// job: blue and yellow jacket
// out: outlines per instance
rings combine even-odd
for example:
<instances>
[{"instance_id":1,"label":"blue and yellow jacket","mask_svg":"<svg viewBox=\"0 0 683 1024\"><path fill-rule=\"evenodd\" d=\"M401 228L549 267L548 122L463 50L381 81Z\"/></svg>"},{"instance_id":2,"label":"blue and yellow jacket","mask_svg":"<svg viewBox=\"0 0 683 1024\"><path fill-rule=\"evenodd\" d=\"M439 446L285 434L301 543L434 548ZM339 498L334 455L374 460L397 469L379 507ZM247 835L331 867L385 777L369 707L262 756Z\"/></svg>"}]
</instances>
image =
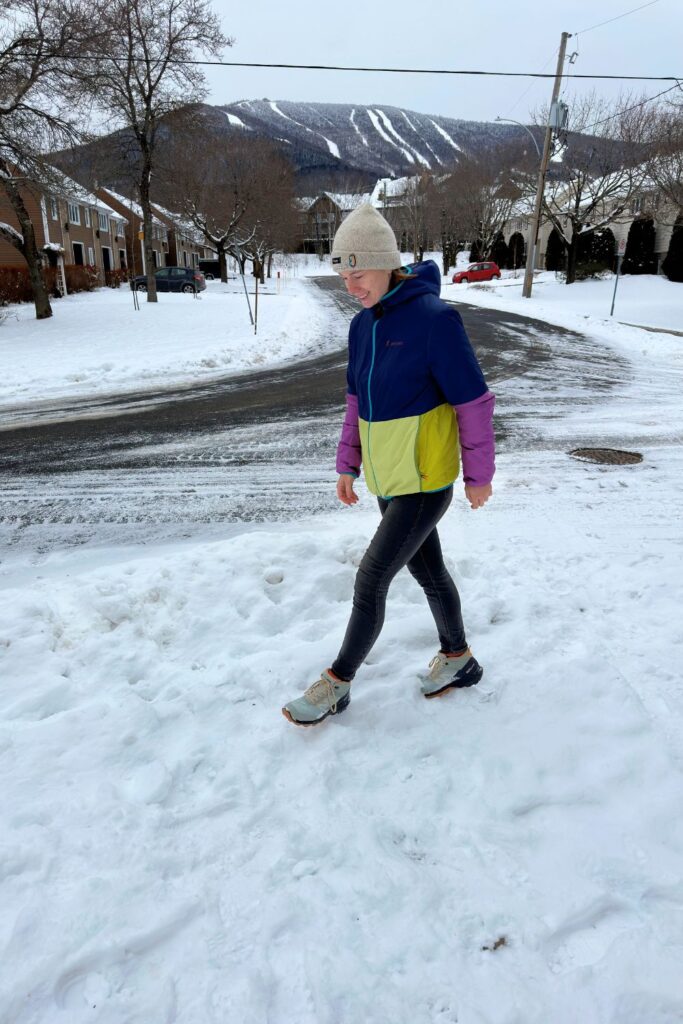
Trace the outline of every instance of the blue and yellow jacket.
<instances>
[{"instance_id":1,"label":"blue and yellow jacket","mask_svg":"<svg viewBox=\"0 0 683 1024\"><path fill-rule=\"evenodd\" d=\"M459 472L458 424L453 406L473 401L486 393L488 388L458 312L439 298L441 280L438 267L431 260L410 267L411 276L385 295L373 308L360 311L351 322L349 337L348 394L357 398L362 459L367 486L373 493L386 497L443 489L453 483Z\"/></svg>"}]
</instances>

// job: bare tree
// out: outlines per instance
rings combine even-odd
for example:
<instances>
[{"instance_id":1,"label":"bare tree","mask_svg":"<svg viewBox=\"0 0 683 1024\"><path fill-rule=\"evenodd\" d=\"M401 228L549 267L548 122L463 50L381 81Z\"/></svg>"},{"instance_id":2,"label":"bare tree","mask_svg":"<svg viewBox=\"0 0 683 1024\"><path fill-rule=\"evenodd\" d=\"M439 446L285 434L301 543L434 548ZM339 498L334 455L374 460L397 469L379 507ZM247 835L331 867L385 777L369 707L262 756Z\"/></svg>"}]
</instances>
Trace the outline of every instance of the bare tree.
<instances>
[{"instance_id":1,"label":"bare tree","mask_svg":"<svg viewBox=\"0 0 683 1024\"><path fill-rule=\"evenodd\" d=\"M443 215L444 229L451 238L478 241L482 258L488 257L497 235L503 230L520 193L511 176L511 152L505 146L500 149L474 156L464 156L455 167L452 173L443 179L439 188Z\"/></svg>"},{"instance_id":2,"label":"bare tree","mask_svg":"<svg viewBox=\"0 0 683 1024\"><path fill-rule=\"evenodd\" d=\"M43 155L51 149L71 144L79 138L76 122L77 114L71 89L72 59L81 53L91 23L88 10L80 3L67 0L3 0L0 4L0 188L6 197L19 225L18 231L8 224L0 224L0 233L23 257L27 264L38 319L50 318L52 311L42 272L42 264L29 207L31 198L39 201L38 185L48 184L52 172Z\"/></svg>"},{"instance_id":3,"label":"bare tree","mask_svg":"<svg viewBox=\"0 0 683 1024\"><path fill-rule=\"evenodd\" d=\"M426 171L408 179L405 190L401 198L400 212L397 225L400 230L404 231L412 243L414 262L422 261L428 242L429 228L429 206L431 177Z\"/></svg>"},{"instance_id":4,"label":"bare tree","mask_svg":"<svg viewBox=\"0 0 683 1024\"><path fill-rule=\"evenodd\" d=\"M148 302L157 301L152 246L152 214L150 200L151 181L158 154L159 131L164 119L181 108L200 101L206 92L204 75L194 62L201 55L216 56L233 41L223 34L217 17L210 7L209 0L100 0L97 10L102 32L91 52L91 59L83 71L82 81L100 108L126 130L134 140L137 159L137 191L142 213Z\"/></svg>"},{"instance_id":5,"label":"bare tree","mask_svg":"<svg viewBox=\"0 0 683 1024\"><path fill-rule=\"evenodd\" d=\"M675 103L656 109L653 125L653 153L649 169L650 176L660 194L673 208L675 221L677 215L683 211L683 103Z\"/></svg>"},{"instance_id":6,"label":"bare tree","mask_svg":"<svg viewBox=\"0 0 683 1024\"><path fill-rule=\"evenodd\" d=\"M263 282L266 271L270 274L273 254L294 246L298 231L298 216L294 202L294 174L290 163L270 144L266 143L266 149L252 181L253 195L242 224L231 250L238 260L245 257L252 261L254 274Z\"/></svg>"},{"instance_id":7,"label":"bare tree","mask_svg":"<svg viewBox=\"0 0 683 1024\"><path fill-rule=\"evenodd\" d=\"M222 281L227 280L227 254L237 258L243 270L247 259L255 261L261 271L274 251L293 240L298 224L293 202L293 172L290 164L269 140L248 136L225 136L198 122L192 130L167 149L155 187L163 189L164 203L182 213L203 235L209 245L217 251Z\"/></svg>"},{"instance_id":8,"label":"bare tree","mask_svg":"<svg viewBox=\"0 0 683 1024\"><path fill-rule=\"evenodd\" d=\"M605 228L619 218L627 208L635 194L642 190L647 180L649 166L647 140L652 136L651 126L652 110L645 105L635 103L633 96L622 96L615 102L603 100L593 93L575 102L570 110L566 149L557 154L559 161L547 181L544 195L543 214L556 228L567 255L567 285L575 281L580 238ZM547 113L542 113L538 123L547 122Z\"/></svg>"}]
</instances>

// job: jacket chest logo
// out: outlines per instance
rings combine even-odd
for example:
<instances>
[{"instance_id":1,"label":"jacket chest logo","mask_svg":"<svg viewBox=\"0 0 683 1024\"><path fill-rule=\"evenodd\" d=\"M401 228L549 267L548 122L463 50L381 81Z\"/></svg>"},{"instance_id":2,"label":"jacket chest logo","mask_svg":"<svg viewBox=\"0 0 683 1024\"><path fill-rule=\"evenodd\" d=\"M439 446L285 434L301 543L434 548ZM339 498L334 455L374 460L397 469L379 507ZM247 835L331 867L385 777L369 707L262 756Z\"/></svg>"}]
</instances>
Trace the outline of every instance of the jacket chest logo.
<instances>
[{"instance_id":1,"label":"jacket chest logo","mask_svg":"<svg viewBox=\"0 0 683 1024\"><path fill-rule=\"evenodd\" d=\"M401 347L404 345L404 341L398 340L387 339L385 342L385 348L392 348Z\"/></svg>"}]
</instances>

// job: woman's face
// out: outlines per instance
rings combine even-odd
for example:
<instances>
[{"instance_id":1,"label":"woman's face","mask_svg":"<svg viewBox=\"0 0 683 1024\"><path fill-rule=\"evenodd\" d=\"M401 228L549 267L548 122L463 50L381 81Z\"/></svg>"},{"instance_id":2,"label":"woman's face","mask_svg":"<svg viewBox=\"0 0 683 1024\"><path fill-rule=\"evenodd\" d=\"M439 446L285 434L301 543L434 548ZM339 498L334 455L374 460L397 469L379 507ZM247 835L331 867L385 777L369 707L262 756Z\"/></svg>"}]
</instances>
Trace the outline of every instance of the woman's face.
<instances>
[{"instance_id":1,"label":"woman's face","mask_svg":"<svg viewBox=\"0 0 683 1024\"><path fill-rule=\"evenodd\" d=\"M391 278L391 270L345 270L340 274L350 295L359 300L365 309L375 305L388 291Z\"/></svg>"}]
</instances>

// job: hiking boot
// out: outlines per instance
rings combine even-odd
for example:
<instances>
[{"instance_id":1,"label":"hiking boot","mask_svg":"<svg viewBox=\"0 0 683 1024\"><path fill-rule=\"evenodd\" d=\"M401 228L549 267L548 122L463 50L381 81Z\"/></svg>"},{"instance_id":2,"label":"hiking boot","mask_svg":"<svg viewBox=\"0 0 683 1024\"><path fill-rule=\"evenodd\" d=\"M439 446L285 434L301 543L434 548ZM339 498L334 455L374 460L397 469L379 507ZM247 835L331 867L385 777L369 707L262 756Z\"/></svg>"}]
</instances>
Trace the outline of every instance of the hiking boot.
<instances>
[{"instance_id":1,"label":"hiking boot","mask_svg":"<svg viewBox=\"0 0 683 1024\"><path fill-rule=\"evenodd\" d=\"M440 651L431 661L429 676L421 683L421 692L427 698L438 697L451 688L462 688L471 686L479 682L483 674L483 670L468 648L460 655L456 657L450 657Z\"/></svg>"},{"instance_id":2,"label":"hiking boot","mask_svg":"<svg viewBox=\"0 0 683 1024\"><path fill-rule=\"evenodd\" d=\"M327 670L322 672L321 678L306 690L303 696L290 702L282 708L283 715L293 724L307 726L318 724L329 716L341 713L348 705L350 701L350 683L338 680Z\"/></svg>"}]
</instances>

